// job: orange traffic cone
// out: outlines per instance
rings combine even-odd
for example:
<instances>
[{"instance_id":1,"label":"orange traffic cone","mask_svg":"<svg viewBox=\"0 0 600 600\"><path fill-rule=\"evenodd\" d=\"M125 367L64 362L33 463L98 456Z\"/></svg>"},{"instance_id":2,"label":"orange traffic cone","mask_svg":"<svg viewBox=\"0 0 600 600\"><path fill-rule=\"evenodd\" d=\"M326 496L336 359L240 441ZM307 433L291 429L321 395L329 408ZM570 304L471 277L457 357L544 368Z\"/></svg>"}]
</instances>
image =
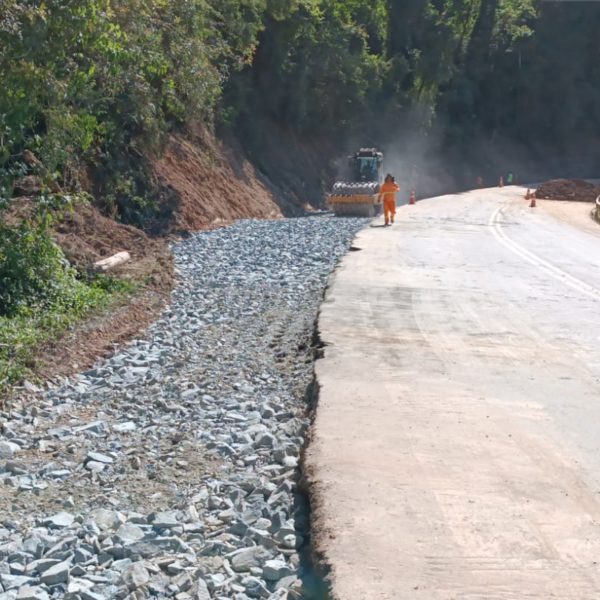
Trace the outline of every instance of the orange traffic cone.
<instances>
[{"instance_id":1,"label":"orange traffic cone","mask_svg":"<svg viewBox=\"0 0 600 600\"><path fill-rule=\"evenodd\" d=\"M525 199L529 200L533 197L532 196L530 188L527 188L527 193L526 191Z\"/></svg>"},{"instance_id":2,"label":"orange traffic cone","mask_svg":"<svg viewBox=\"0 0 600 600\"><path fill-rule=\"evenodd\" d=\"M416 194L414 190L412 190L410 196L409 205L415 205L416 203Z\"/></svg>"},{"instance_id":3,"label":"orange traffic cone","mask_svg":"<svg viewBox=\"0 0 600 600\"><path fill-rule=\"evenodd\" d=\"M504 187L504 180L502 176L501 176L499 180L499 186L500 188Z\"/></svg>"},{"instance_id":4,"label":"orange traffic cone","mask_svg":"<svg viewBox=\"0 0 600 600\"><path fill-rule=\"evenodd\" d=\"M536 206L536 195L534 191L531 195L530 207L533 208L537 207Z\"/></svg>"}]
</instances>

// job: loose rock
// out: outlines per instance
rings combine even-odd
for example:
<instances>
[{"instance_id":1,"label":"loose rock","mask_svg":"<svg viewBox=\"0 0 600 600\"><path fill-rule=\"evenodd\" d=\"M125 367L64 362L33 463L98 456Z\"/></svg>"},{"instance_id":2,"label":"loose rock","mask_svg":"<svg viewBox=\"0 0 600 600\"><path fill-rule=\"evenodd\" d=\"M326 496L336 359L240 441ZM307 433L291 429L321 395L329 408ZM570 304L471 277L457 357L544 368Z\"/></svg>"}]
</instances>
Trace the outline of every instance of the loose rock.
<instances>
[{"instance_id":1,"label":"loose rock","mask_svg":"<svg viewBox=\"0 0 600 600\"><path fill-rule=\"evenodd\" d=\"M242 551L234 556L231 563L233 570L238 572L249 571L253 567L262 567L265 562L272 558L272 554L263 547L258 546L256 547L247 549Z\"/></svg>"},{"instance_id":2,"label":"loose rock","mask_svg":"<svg viewBox=\"0 0 600 600\"><path fill-rule=\"evenodd\" d=\"M51 567L42 573L40 578L41 582L50 585L55 585L61 583L67 583L69 576L69 563L65 562L61 562Z\"/></svg>"},{"instance_id":3,"label":"loose rock","mask_svg":"<svg viewBox=\"0 0 600 600\"><path fill-rule=\"evenodd\" d=\"M285 577L292 575L294 571L285 561L279 560L268 560L263 567L263 576L266 581L278 581Z\"/></svg>"},{"instance_id":4,"label":"loose rock","mask_svg":"<svg viewBox=\"0 0 600 600\"><path fill-rule=\"evenodd\" d=\"M24 586L18 589L17 600L48 600L49 598L48 593L43 588L39 587L28 586Z\"/></svg>"},{"instance_id":5,"label":"loose rock","mask_svg":"<svg viewBox=\"0 0 600 600\"><path fill-rule=\"evenodd\" d=\"M55 528L63 528L71 526L75 520L75 516L70 513L66 512L62 512L53 516L46 520L44 524L50 527Z\"/></svg>"},{"instance_id":6,"label":"loose rock","mask_svg":"<svg viewBox=\"0 0 600 600\"><path fill-rule=\"evenodd\" d=\"M173 247L179 279L169 307L141 339L135 340L90 370L12 408L9 421L3 424L0 456L10 463L0 467L3 488L0 498L0 514L9 516L0 528L0 597L26 587L58 597L69 595L86 600L135 600L149 597L205 600L298 597L299 549L305 542L301 532L308 527L297 488L298 462L308 427L306 396L313 379L314 323L328 275L365 220L316 217L277 221L241 221L232 226L192 236ZM55 514L59 505L69 512Z\"/></svg>"},{"instance_id":7,"label":"loose rock","mask_svg":"<svg viewBox=\"0 0 600 600\"><path fill-rule=\"evenodd\" d=\"M21 450L19 445L11 442L5 441L0 441L0 459L11 459L17 453Z\"/></svg>"},{"instance_id":8,"label":"loose rock","mask_svg":"<svg viewBox=\"0 0 600 600\"><path fill-rule=\"evenodd\" d=\"M147 584L150 578L148 571L141 563L136 563L130 567L123 573L122 580L129 590L135 590Z\"/></svg>"}]
</instances>

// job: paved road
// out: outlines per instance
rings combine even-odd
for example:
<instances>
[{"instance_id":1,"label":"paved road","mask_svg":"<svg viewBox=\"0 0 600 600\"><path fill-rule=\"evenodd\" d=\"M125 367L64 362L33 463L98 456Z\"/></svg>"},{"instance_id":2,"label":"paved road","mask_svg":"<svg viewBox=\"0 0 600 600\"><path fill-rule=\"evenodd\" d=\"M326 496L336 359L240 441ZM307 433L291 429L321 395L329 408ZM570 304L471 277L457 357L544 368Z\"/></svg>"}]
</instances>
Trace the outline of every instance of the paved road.
<instances>
[{"instance_id":1,"label":"paved road","mask_svg":"<svg viewBox=\"0 0 600 600\"><path fill-rule=\"evenodd\" d=\"M585 206L538 202L538 209L529 209L519 188L504 188L436 198L399 210L398 222L391 228L372 227L362 232L339 269L323 305L320 326L327 352L316 368L322 392L307 462L313 485L318 549L331 567L335 600L391 599L460 600L530 599L597 600L600 596L600 227L589 223Z\"/></svg>"}]
</instances>

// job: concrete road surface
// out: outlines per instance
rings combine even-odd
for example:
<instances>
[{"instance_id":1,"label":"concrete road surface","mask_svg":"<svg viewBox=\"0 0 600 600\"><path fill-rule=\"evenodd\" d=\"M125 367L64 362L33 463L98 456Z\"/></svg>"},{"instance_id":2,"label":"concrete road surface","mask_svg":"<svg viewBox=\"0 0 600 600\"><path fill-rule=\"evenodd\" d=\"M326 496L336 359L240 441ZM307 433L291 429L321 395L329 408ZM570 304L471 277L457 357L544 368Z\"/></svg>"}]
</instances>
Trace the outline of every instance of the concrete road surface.
<instances>
[{"instance_id":1,"label":"concrete road surface","mask_svg":"<svg viewBox=\"0 0 600 600\"><path fill-rule=\"evenodd\" d=\"M590 205L538 202L538 209L529 209L521 189L512 187L441 197L400 209L393 228L371 227L361 233L336 274L321 311L320 330L327 349L316 370L322 390L306 465L313 484L316 543L330 569L335 600L389 600L600 599L600 227L589 220Z\"/></svg>"}]
</instances>

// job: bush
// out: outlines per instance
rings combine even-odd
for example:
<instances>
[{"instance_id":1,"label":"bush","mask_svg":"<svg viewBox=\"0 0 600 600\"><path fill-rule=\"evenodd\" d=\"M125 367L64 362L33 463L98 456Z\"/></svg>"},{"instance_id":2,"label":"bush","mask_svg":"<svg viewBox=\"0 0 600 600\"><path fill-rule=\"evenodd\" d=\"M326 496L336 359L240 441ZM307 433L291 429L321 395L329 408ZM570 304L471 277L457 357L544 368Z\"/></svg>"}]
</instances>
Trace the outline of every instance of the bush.
<instances>
[{"instance_id":1,"label":"bush","mask_svg":"<svg viewBox=\"0 0 600 600\"><path fill-rule=\"evenodd\" d=\"M78 285L75 272L69 265L60 249L53 241L43 225L33 225L26 221L15 227L0 224L0 316L14 316L25 308L49 308L52 304L70 302L76 294Z\"/></svg>"}]
</instances>

